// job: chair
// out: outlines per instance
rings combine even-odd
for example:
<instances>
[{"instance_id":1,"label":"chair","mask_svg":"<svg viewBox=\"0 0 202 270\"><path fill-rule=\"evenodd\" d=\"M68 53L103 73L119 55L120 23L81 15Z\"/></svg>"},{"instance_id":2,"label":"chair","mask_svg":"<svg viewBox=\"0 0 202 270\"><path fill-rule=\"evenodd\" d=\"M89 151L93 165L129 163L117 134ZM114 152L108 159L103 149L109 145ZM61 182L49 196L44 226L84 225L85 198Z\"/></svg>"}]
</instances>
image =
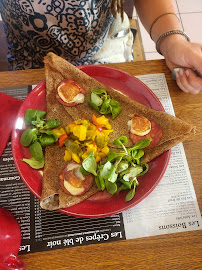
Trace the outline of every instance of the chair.
<instances>
[{"instance_id":1,"label":"chair","mask_svg":"<svg viewBox=\"0 0 202 270\"><path fill-rule=\"evenodd\" d=\"M133 49L133 54L134 58L133 61L141 61L145 60L145 55L142 43L139 27L138 22L136 19L130 19L130 23L131 31L136 30L135 39L134 38Z\"/></svg>"},{"instance_id":2,"label":"chair","mask_svg":"<svg viewBox=\"0 0 202 270\"><path fill-rule=\"evenodd\" d=\"M134 38L135 36L133 47L133 51L134 57L133 61L140 61L145 60L145 56L143 47L141 37L139 26L137 19L134 19L133 16L133 11L135 7L134 6L134 0L125 0L124 5L124 10L128 16L130 20L130 26L133 33L135 33ZM137 31L133 31L133 29L135 30Z\"/></svg>"}]
</instances>

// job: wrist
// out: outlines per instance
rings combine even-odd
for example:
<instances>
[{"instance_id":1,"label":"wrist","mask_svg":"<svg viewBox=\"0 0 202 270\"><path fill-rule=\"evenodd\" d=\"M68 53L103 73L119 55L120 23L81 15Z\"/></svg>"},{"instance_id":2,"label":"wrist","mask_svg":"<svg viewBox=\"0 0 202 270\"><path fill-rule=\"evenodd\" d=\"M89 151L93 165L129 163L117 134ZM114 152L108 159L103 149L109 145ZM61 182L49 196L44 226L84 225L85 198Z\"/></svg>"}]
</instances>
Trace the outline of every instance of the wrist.
<instances>
[{"instance_id":1,"label":"wrist","mask_svg":"<svg viewBox=\"0 0 202 270\"><path fill-rule=\"evenodd\" d=\"M160 54L161 53L165 58L170 49L171 50L175 45L176 47L176 43L181 42L187 42L188 38L186 38L186 36L179 34L173 34L165 36L161 39L160 39L158 44L156 44L157 50Z\"/></svg>"},{"instance_id":2,"label":"wrist","mask_svg":"<svg viewBox=\"0 0 202 270\"><path fill-rule=\"evenodd\" d=\"M156 43L159 37L164 33L172 29L178 29L182 31L182 27L180 22L177 16L173 16L173 14L167 14L166 16L160 17L160 19L154 24L152 29L151 30L151 37L155 43Z\"/></svg>"}]
</instances>

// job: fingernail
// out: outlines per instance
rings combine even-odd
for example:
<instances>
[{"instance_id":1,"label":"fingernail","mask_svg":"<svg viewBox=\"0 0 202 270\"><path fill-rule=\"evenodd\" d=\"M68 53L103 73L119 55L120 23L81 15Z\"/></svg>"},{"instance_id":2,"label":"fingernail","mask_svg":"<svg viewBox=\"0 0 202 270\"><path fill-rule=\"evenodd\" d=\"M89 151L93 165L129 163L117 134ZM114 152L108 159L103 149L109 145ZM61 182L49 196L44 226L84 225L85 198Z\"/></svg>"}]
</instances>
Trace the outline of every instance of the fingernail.
<instances>
[{"instance_id":1,"label":"fingernail","mask_svg":"<svg viewBox=\"0 0 202 270\"><path fill-rule=\"evenodd\" d=\"M189 70L186 70L185 73L188 78L190 74Z\"/></svg>"},{"instance_id":2,"label":"fingernail","mask_svg":"<svg viewBox=\"0 0 202 270\"><path fill-rule=\"evenodd\" d=\"M175 73L176 72L179 72L180 68L174 68Z\"/></svg>"},{"instance_id":3,"label":"fingernail","mask_svg":"<svg viewBox=\"0 0 202 270\"><path fill-rule=\"evenodd\" d=\"M176 72L176 78L179 78L179 72Z\"/></svg>"},{"instance_id":4,"label":"fingernail","mask_svg":"<svg viewBox=\"0 0 202 270\"><path fill-rule=\"evenodd\" d=\"M182 76L184 74L183 69L180 69L179 71L179 75Z\"/></svg>"}]
</instances>

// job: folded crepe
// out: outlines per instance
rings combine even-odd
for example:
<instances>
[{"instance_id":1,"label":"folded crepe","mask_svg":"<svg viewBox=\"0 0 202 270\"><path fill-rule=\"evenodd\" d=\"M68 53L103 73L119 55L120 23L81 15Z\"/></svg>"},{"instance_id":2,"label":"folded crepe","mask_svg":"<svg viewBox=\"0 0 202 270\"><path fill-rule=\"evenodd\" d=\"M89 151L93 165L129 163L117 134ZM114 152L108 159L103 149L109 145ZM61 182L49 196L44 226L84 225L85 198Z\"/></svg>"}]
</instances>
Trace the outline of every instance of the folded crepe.
<instances>
[{"instance_id":1,"label":"folded crepe","mask_svg":"<svg viewBox=\"0 0 202 270\"><path fill-rule=\"evenodd\" d=\"M186 123L186 122L161 111L156 111L141 104L133 100L116 90L104 85L86 74L62 58L50 52L45 58L46 87L47 119L57 118L61 123L64 126L73 121L83 117L90 120L92 119L92 115L100 116L100 114L90 107L87 101L91 94L91 89L106 89L107 93L114 99L119 102L120 106L123 108L121 112L114 120L110 120L113 131L110 135L109 147L114 147L113 143L114 139L124 135L129 138L129 132L127 122L132 119L135 114L143 116L156 122L161 128L163 135L159 143L151 149L145 150L144 162L148 162L168 150L175 145L185 140L191 134L195 132L195 128L193 125ZM45 155L45 162L41 201L41 207L47 209L55 209L69 207L82 201L98 191L95 185L85 194L82 196L72 196L65 194L60 187L59 176L65 165L63 158L65 152L55 144L46 148ZM84 103L71 107L64 106L57 101L55 97L57 88L59 83L65 79L70 79L79 83L86 91ZM129 139L127 145L129 147L133 145L132 141Z\"/></svg>"},{"instance_id":2,"label":"folded crepe","mask_svg":"<svg viewBox=\"0 0 202 270\"><path fill-rule=\"evenodd\" d=\"M59 178L60 174L63 170L67 163L64 160L64 148L57 145L59 144L54 144L46 147L45 152L45 163L43 175L42 188L42 192L40 202L41 207L44 209L51 210L64 208L72 206L79 203L84 200L95 194L98 190L95 183L93 185L90 190L81 196L72 196L65 193L61 188ZM46 79L46 91L47 115L47 120L56 118L61 124L64 128L68 123L74 122L74 118L69 114L66 111L63 106L56 100L54 87L56 79L63 80L63 77L59 74L55 74L53 69L52 69L46 65L45 71Z\"/></svg>"}]
</instances>

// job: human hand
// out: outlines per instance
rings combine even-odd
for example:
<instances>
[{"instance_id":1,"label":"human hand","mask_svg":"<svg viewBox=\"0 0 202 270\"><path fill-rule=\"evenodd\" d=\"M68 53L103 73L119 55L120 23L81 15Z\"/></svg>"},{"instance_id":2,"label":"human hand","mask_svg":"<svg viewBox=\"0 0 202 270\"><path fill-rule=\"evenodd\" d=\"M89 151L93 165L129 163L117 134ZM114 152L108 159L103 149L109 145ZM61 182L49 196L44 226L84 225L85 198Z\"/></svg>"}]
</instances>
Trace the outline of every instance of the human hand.
<instances>
[{"instance_id":1,"label":"human hand","mask_svg":"<svg viewBox=\"0 0 202 270\"><path fill-rule=\"evenodd\" d=\"M176 73L176 81L180 89L187 93L198 94L202 89L202 78L197 76L193 69L198 71L202 76L202 44L196 43L192 43L185 40L183 36L175 35L167 37L163 40L161 46L160 44L160 49L165 58L166 63L168 67L171 71L176 67L180 67L179 72Z\"/></svg>"}]
</instances>

